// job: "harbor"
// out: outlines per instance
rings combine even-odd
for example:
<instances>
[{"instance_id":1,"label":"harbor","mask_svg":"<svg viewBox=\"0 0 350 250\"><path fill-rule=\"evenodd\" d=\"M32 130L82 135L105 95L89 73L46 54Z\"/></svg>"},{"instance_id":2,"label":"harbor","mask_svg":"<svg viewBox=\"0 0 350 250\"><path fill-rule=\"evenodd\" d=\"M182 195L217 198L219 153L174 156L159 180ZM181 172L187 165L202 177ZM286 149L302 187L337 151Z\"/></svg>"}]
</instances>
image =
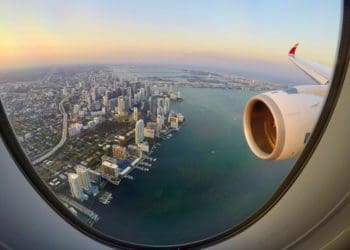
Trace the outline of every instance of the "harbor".
<instances>
[{"instance_id":1,"label":"harbor","mask_svg":"<svg viewBox=\"0 0 350 250\"><path fill-rule=\"evenodd\" d=\"M162 133L159 137L160 141L156 141L148 153L143 152L141 157L135 157L129 165L128 165L123 169L122 169L118 178L112 178L108 174L104 174L102 170L98 170L98 171L101 175L102 178L107 182L117 186L121 183L122 179L132 180L131 181L135 180L134 176L131 175L132 171L136 169L143 172L148 172L150 171L152 166L157 160L157 158L153 157L151 157L154 152L161 146L161 141L166 141L170 140L173 136L172 132L177 131L181 128L180 127L176 129L172 128L170 128L162 131Z\"/></svg>"},{"instance_id":2,"label":"harbor","mask_svg":"<svg viewBox=\"0 0 350 250\"><path fill-rule=\"evenodd\" d=\"M112 193L106 191L102 193L98 199L100 203L107 205L110 204L113 198Z\"/></svg>"}]
</instances>

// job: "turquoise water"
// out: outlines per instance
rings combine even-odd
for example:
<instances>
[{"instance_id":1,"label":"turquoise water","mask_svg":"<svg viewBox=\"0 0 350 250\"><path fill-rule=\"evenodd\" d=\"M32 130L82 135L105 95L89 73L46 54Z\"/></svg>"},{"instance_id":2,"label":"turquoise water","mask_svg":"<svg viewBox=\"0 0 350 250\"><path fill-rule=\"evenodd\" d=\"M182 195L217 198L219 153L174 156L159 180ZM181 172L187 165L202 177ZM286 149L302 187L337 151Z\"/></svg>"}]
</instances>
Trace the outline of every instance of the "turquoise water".
<instances>
[{"instance_id":1,"label":"turquoise water","mask_svg":"<svg viewBox=\"0 0 350 250\"><path fill-rule=\"evenodd\" d=\"M102 219L94 226L98 229L117 238L137 243L163 245L168 244L178 244L202 239L224 231L241 222L263 205L273 193L292 167L292 161L281 161L275 162L258 160L250 151L245 141L242 129L242 113L245 102L256 93L234 90L181 88L184 101L179 103L172 103L172 109L183 113L187 119L180 131L174 133L172 139L163 142L158 150L153 156L159 158L148 173L136 170L132 173L134 181L125 179L118 187L108 186L114 197L111 205L104 205L96 203L92 209L100 215Z\"/></svg>"}]
</instances>

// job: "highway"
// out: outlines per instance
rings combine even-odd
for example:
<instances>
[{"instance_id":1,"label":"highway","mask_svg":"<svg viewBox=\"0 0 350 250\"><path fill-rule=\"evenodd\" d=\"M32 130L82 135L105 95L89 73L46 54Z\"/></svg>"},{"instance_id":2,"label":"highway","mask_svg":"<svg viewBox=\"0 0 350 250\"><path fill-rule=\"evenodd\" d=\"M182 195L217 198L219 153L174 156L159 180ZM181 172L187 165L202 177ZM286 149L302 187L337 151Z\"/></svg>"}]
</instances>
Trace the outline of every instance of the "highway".
<instances>
[{"instance_id":1,"label":"highway","mask_svg":"<svg viewBox=\"0 0 350 250\"><path fill-rule=\"evenodd\" d=\"M32 161L33 166L34 165L39 163L43 161L53 155L57 150L63 146L67 138L67 131L68 121L67 123L68 118L67 114L64 109L63 104L69 97L68 95L67 97L63 98L59 104L59 110L63 116L63 117L62 136L60 142L47 153L40 157Z\"/></svg>"}]
</instances>

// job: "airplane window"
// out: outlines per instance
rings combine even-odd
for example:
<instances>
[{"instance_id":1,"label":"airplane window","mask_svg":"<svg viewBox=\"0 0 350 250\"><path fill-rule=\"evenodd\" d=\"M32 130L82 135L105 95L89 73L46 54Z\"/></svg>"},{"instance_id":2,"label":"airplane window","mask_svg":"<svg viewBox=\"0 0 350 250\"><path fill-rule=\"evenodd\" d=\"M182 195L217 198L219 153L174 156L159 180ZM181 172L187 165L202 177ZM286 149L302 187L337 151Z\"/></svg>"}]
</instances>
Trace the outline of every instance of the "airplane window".
<instances>
[{"instance_id":1,"label":"airplane window","mask_svg":"<svg viewBox=\"0 0 350 250\"><path fill-rule=\"evenodd\" d=\"M30 173L40 177L41 182L33 181L35 185L51 190L60 204L79 225L121 243L154 246L174 246L206 241L235 229L252 218L272 197L286 179L311 136L328 93L336 58L342 10L340 1L181 1L23 1L19 4L16 0L2 2L0 10L1 21L0 30L0 95L2 104L20 147L15 154L24 153L21 157L30 161Z\"/></svg>"}]
</instances>

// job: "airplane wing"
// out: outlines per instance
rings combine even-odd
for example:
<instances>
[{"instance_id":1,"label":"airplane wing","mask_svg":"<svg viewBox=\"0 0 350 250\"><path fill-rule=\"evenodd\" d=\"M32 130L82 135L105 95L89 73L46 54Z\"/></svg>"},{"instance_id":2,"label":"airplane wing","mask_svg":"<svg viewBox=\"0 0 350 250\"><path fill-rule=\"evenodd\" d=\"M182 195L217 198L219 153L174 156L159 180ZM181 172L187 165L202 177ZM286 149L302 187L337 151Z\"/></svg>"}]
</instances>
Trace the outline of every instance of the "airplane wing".
<instances>
[{"instance_id":1,"label":"airplane wing","mask_svg":"<svg viewBox=\"0 0 350 250\"><path fill-rule=\"evenodd\" d=\"M295 54L296 50L298 46L298 42L289 50L288 57L291 62L292 62L309 76L318 83L324 85L324 84L328 84L330 82L331 74L331 69L321 65L296 57Z\"/></svg>"}]
</instances>

